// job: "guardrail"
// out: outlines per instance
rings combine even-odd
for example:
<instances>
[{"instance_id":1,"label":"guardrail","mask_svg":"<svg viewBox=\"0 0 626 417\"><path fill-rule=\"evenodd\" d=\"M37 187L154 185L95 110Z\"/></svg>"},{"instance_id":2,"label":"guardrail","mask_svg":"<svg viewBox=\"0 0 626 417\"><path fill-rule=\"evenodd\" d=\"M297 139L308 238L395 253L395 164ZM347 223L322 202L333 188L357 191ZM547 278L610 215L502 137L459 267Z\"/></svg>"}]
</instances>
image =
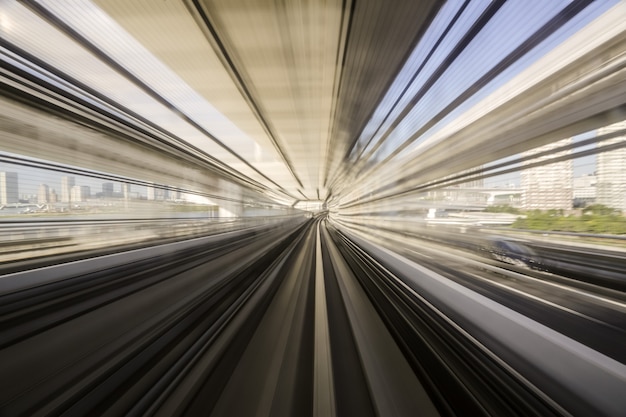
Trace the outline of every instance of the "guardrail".
<instances>
[{"instance_id":1,"label":"guardrail","mask_svg":"<svg viewBox=\"0 0 626 417\"><path fill-rule=\"evenodd\" d=\"M4 263L81 251L125 245L183 239L226 232L261 225L275 225L305 216L291 215L284 216L249 217L245 218L210 218L204 217L170 218L107 219L85 220L64 220L0 221L0 264Z\"/></svg>"}]
</instances>

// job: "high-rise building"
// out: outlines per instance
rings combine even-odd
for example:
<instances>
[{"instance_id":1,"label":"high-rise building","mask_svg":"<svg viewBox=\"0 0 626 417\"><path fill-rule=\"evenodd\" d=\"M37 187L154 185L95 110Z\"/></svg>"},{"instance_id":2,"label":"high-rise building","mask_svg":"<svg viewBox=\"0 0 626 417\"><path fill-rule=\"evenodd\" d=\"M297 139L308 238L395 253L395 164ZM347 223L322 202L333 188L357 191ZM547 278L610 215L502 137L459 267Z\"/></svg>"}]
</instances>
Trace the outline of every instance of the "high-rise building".
<instances>
[{"instance_id":1,"label":"high-rise building","mask_svg":"<svg viewBox=\"0 0 626 417\"><path fill-rule=\"evenodd\" d=\"M167 189L160 188L156 188L155 191L155 200L167 200L169 195L169 193Z\"/></svg>"},{"instance_id":2,"label":"high-rise building","mask_svg":"<svg viewBox=\"0 0 626 417\"><path fill-rule=\"evenodd\" d=\"M573 200L572 179L573 169L571 160L567 160L528 168L521 171L522 204L522 208L527 210L572 209ZM571 137L522 153L526 158L541 152L553 150L571 143ZM546 161L552 158L570 154L571 150L555 153L551 152L546 155L526 161L525 165Z\"/></svg>"},{"instance_id":3,"label":"high-rise building","mask_svg":"<svg viewBox=\"0 0 626 417\"><path fill-rule=\"evenodd\" d=\"M103 183L102 186L102 196L105 198L112 198L114 194L114 183Z\"/></svg>"},{"instance_id":4,"label":"high-rise building","mask_svg":"<svg viewBox=\"0 0 626 417\"><path fill-rule=\"evenodd\" d=\"M147 186L147 200L155 200L155 190L154 186Z\"/></svg>"},{"instance_id":5,"label":"high-rise building","mask_svg":"<svg viewBox=\"0 0 626 417\"><path fill-rule=\"evenodd\" d=\"M53 188L50 192L49 197L50 198L49 201L50 204L54 204L58 202L58 196L55 190Z\"/></svg>"},{"instance_id":6,"label":"high-rise building","mask_svg":"<svg viewBox=\"0 0 626 417\"><path fill-rule=\"evenodd\" d=\"M574 205L580 207L590 204L595 203L596 199L597 183L596 175L590 174L585 175L573 178L573 195Z\"/></svg>"},{"instance_id":7,"label":"high-rise building","mask_svg":"<svg viewBox=\"0 0 626 417\"><path fill-rule=\"evenodd\" d=\"M126 183L122 183L121 186L122 192L124 199L128 199L130 198L131 186L130 184Z\"/></svg>"},{"instance_id":8,"label":"high-rise building","mask_svg":"<svg viewBox=\"0 0 626 417\"><path fill-rule=\"evenodd\" d=\"M597 180L596 189L596 202L622 211L626 210L626 142L624 147L605 152L602 152L602 147L609 145L618 144L626 141L626 136L620 136L603 141L598 143L598 149L596 173ZM600 135L626 129L626 120L600 129L599 128L597 134Z\"/></svg>"},{"instance_id":9,"label":"high-rise building","mask_svg":"<svg viewBox=\"0 0 626 417\"><path fill-rule=\"evenodd\" d=\"M86 201L90 196L90 187L88 186L82 186L76 185L71 188L71 201L74 202L79 202Z\"/></svg>"},{"instance_id":10,"label":"high-rise building","mask_svg":"<svg viewBox=\"0 0 626 417\"><path fill-rule=\"evenodd\" d=\"M465 202L473 204L484 204L487 199L487 195L479 191L477 192L472 192L471 189L480 189L484 188L484 179L480 178L478 179L473 179L469 181L458 186L461 190L456 198L458 200L461 202L465 201ZM482 165L475 168L470 169L462 172L459 174L464 174L473 175L471 174L479 175L483 169Z\"/></svg>"},{"instance_id":11,"label":"high-rise building","mask_svg":"<svg viewBox=\"0 0 626 417\"><path fill-rule=\"evenodd\" d=\"M0 204L9 204L18 203L19 201L18 178L18 174L15 172L0 172Z\"/></svg>"},{"instance_id":12,"label":"high-rise building","mask_svg":"<svg viewBox=\"0 0 626 417\"><path fill-rule=\"evenodd\" d=\"M46 184L40 184L38 190L38 198L37 200L39 204L45 204L50 203L50 195L49 186Z\"/></svg>"},{"instance_id":13,"label":"high-rise building","mask_svg":"<svg viewBox=\"0 0 626 417\"><path fill-rule=\"evenodd\" d=\"M172 200L179 200L181 197L182 193L174 187L172 187L172 189L169 194L169 198Z\"/></svg>"},{"instance_id":14,"label":"high-rise building","mask_svg":"<svg viewBox=\"0 0 626 417\"><path fill-rule=\"evenodd\" d=\"M71 193L72 187L76 186L75 185L75 181L74 177L71 177L65 176L61 178L61 202L70 202L71 200Z\"/></svg>"}]
</instances>

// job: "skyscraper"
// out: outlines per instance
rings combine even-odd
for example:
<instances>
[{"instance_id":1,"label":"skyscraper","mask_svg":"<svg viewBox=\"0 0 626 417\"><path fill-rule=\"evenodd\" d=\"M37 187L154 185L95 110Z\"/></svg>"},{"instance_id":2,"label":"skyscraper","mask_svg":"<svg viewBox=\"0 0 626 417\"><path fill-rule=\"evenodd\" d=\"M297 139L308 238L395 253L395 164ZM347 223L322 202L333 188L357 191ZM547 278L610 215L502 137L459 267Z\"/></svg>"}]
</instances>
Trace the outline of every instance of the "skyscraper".
<instances>
[{"instance_id":1,"label":"skyscraper","mask_svg":"<svg viewBox=\"0 0 626 417\"><path fill-rule=\"evenodd\" d=\"M79 202L86 201L90 196L90 187L88 186L82 186L76 185L71 188L71 201L74 202Z\"/></svg>"},{"instance_id":2,"label":"skyscraper","mask_svg":"<svg viewBox=\"0 0 626 417\"><path fill-rule=\"evenodd\" d=\"M597 179L596 175L590 174L585 175L573 178L573 194L574 204L580 206L591 204L596 202L597 183Z\"/></svg>"},{"instance_id":3,"label":"skyscraper","mask_svg":"<svg viewBox=\"0 0 626 417\"><path fill-rule=\"evenodd\" d=\"M154 186L147 186L147 200L155 200L155 190Z\"/></svg>"},{"instance_id":4,"label":"skyscraper","mask_svg":"<svg viewBox=\"0 0 626 417\"><path fill-rule=\"evenodd\" d=\"M75 181L74 177L71 177L65 176L61 178L61 202L70 202L71 200L71 190L74 185L75 185Z\"/></svg>"},{"instance_id":5,"label":"skyscraper","mask_svg":"<svg viewBox=\"0 0 626 417\"><path fill-rule=\"evenodd\" d=\"M572 179L573 169L571 160L567 160L524 169L521 172L522 208L528 210L571 209L573 202ZM552 150L571 143L571 137L523 153L523 156L528 157L541 152ZM524 164L540 162L571 153L571 149L557 153L550 153L544 156L530 160Z\"/></svg>"},{"instance_id":6,"label":"skyscraper","mask_svg":"<svg viewBox=\"0 0 626 417\"><path fill-rule=\"evenodd\" d=\"M611 151L603 152L601 150L604 146L626 142L626 136L620 136L603 141L598 143L597 169L596 174L597 179L596 188L596 202L622 211L626 210L626 147L619 148ZM600 135L610 133L619 130L626 129L626 120L600 129L599 128L597 134Z\"/></svg>"},{"instance_id":7,"label":"skyscraper","mask_svg":"<svg viewBox=\"0 0 626 417\"><path fill-rule=\"evenodd\" d=\"M167 200L169 195L167 189L160 188L156 188L158 189L155 189L155 200Z\"/></svg>"},{"instance_id":8,"label":"skyscraper","mask_svg":"<svg viewBox=\"0 0 626 417\"><path fill-rule=\"evenodd\" d=\"M19 201L18 178L18 174L15 172L0 172L0 204L9 204L18 203Z\"/></svg>"},{"instance_id":9,"label":"skyscraper","mask_svg":"<svg viewBox=\"0 0 626 417\"><path fill-rule=\"evenodd\" d=\"M107 183L103 183L102 186L102 196L105 198L112 198L114 194L114 183L109 182Z\"/></svg>"},{"instance_id":10,"label":"skyscraper","mask_svg":"<svg viewBox=\"0 0 626 417\"><path fill-rule=\"evenodd\" d=\"M121 188L124 199L129 199L130 197L130 195L131 185L127 183L122 183L121 186Z\"/></svg>"},{"instance_id":11,"label":"skyscraper","mask_svg":"<svg viewBox=\"0 0 626 417\"><path fill-rule=\"evenodd\" d=\"M38 200L37 200L39 204L43 204L50 203L50 195L49 186L45 184L40 184L38 190Z\"/></svg>"}]
</instances>

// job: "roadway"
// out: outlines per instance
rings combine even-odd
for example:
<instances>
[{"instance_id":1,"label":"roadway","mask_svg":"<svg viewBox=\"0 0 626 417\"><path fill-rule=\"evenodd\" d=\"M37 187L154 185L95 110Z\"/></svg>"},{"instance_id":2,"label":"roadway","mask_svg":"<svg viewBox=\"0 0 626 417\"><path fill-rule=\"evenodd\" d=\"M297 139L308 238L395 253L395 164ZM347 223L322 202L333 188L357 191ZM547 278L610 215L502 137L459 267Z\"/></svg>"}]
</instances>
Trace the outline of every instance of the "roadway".
<instances>
[{"instance_id":1,"label":"roadway","mask_svg":"<svg viewBox=\"0 0 626 417\"><path fill-rule=\"evenodd\" d=\"M548 272L511 265L431 243L419 245L419 249L404 248L401 252L409 258L446 277L491 299L564 334L621 362L626 364L626 351L621 347L626 346L626 294L593 284L585 285L574 279ZM588 263L594 262L589 258Z\"/></svg>"}]
</instances>

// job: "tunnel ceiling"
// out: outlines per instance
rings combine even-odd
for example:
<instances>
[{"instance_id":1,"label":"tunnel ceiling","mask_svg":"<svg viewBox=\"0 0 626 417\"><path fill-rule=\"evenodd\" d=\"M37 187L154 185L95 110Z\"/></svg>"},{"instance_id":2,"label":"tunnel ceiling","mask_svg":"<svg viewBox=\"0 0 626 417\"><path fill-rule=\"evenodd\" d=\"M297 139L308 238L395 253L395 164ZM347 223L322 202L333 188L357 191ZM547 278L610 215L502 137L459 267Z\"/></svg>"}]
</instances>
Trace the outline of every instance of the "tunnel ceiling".
<instances>
[{"instance_id":1,"label":"tunnel ceiling","mask_svg":"<svg viewBox=\"0 0 626 417\"><path fill-rule=\"evenodd\" d=\"M232 176L289 201L325 199L361 184L354 198L394 184L423 183L454 172L446 162L461 170L572 134L623 118L626 87L623 75L626 13L624 3L579 1L533 2L474 2L343 0L178 0L103 0L81 1L24 0L2 2L4 39L14 46L18 46L76 82L87 85L124 111L153 124L175 141L184 142ZM612 63L598 70L598 56ZM522 122L533 129L519 130ZM527 12L528 20L515 17ZM578 87L583 94L571 94Z\"/></svg>"},{"instance_id":2,"label":"tunnel ceiling","mask_svg":"<svg viewBox=\"0 0 626 417\"><path fill-rule=\"evenodd\" d=\"M227 135L216 137L271 180L296 199L325 199L327 195L326 183L361 130L427 24L441 5L434 1L395 1L393 5L377 1L241 1L237 0L169 2L113 0L97 0L96 4L161 61L240 129L251 143L240 143Z\"/></svg>"},{"instance_id":3,"label":"tunnel ceiling","mask_svg":"<svg viewBox=\"0 0 626 417\"><path fill-rule=\"evenodd\" d=\"M349 1L251 1L235 0L211 1L95 0L91 2L25 1L21 3L59 38L68 38L58 43L53 65L82 78L87 74L98 74L99 81L86 76L86 82L95 88L113 86L115 91L104 91L107 96L158 124L165 130L232 168L243 177L282 194L293 201L327 199L329 176L334 174L418 39L441 5L434 1L407 2ZM150 105L134 110L132 102L151 101ZM170 118L181 117L186 125L172 125ZM87 58L71 63L84 54Z\"/></svg>"}]
</instances>

